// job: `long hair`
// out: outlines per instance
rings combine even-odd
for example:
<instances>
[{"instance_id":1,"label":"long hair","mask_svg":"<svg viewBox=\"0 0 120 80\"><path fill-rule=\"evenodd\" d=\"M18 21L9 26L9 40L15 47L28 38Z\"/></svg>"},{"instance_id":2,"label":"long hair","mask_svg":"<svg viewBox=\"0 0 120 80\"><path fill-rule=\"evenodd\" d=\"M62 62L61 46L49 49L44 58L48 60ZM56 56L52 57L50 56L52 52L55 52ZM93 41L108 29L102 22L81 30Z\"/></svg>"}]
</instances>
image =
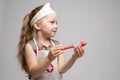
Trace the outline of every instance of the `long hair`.
<instances>
[{"instance_id":1,"label":"long hair","mask_svg":"<svg viewBox=\"0 0 120 80\"><path fill-rule=\"evenodd\" d=\"M35 17L35 15L43 6L44 5L40 6L39 6L34 9L31 13L29 13L24 17L23 22L23 23L20 36L20 40L18 44L18 52L17 57L21 65L22 70L23 70L27 73L29 73L29 71L26 63L24 53L25 55L25 46L28 41L34 38L32 37L35 37L36 31L33 26L30 25L30 22L33 17L34 15Z\"/></svg>"}]
</instances>

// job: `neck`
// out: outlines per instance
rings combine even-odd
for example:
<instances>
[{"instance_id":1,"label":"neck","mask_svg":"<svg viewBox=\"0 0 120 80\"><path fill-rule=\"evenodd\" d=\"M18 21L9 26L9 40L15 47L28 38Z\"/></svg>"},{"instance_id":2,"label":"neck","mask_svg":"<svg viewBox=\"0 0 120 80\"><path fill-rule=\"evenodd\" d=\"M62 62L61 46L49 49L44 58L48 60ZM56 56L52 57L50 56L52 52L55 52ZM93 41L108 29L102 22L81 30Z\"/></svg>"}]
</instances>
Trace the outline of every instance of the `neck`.
<instances>
[{"instance_id":1,"label":"neck","mask_svg":"<svg viewBox=\"0 0 120 80\"><path fill-rule=\"evenodd\" d=\"M39 41L44 45L47 47L50 45L50 38L46 38L41 36L38 36L37 39Z\"/></svg>"}]
</instances>

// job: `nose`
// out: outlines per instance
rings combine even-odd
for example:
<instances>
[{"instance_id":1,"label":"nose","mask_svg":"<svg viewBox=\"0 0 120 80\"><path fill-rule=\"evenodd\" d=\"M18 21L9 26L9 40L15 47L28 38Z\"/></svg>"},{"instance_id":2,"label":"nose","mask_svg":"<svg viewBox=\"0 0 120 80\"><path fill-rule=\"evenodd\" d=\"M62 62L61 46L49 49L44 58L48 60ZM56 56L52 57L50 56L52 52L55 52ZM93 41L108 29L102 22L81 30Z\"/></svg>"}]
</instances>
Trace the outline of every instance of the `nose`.
<instances>
[{"instance_id":1,"label":"nose","mask_svg":"<svg viewBox=\"0 0 120 80\"><path fill-rule=\"evenodd\" d=\"M58 26L57 23L56 25L55 23L54 26L57 30Z\"/></svg>"}]
</instances>

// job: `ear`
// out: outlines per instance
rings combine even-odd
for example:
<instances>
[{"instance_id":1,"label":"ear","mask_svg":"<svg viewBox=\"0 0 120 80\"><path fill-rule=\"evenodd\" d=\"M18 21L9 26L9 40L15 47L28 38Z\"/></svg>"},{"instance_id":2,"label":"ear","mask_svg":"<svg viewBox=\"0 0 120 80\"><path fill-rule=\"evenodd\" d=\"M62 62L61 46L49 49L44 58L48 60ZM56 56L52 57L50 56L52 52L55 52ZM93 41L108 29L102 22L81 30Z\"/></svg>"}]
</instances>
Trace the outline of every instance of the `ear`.
<instances>
[{"instance_id":1,"label":"ear","mask_svg":"<svg viewBox=\"0 0 120 80\"><path fill-rule=\"evenodd\" d=\"M41 27L39 23L37 22L36 22L32 25L34 26L36 30L41 30Z\"/></svg>"}]
</instances>

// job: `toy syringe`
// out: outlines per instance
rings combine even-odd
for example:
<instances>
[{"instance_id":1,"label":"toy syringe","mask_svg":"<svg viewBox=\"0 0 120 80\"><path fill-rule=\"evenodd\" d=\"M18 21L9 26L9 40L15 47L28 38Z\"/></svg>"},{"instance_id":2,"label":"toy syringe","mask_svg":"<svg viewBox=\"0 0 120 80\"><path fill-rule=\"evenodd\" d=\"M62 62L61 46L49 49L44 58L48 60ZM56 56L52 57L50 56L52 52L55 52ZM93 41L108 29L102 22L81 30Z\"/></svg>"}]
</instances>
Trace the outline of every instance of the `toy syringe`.
<instances>
[{"instance_id":1,"label":"toy syringe","mask_svg":"<svg viewBox=\"0 0 120 80\"><path fill-rule=\"evenodd\" d=\"M88 43L85 42L81 42L77 44L68 45L70 46L66 46L61 50L67 50L73 48L78 45L82 46L83 47ZM39 51L43 49L45 46L41 46L43 47L39 47ZM52 47L51 45L50 48Z\"/></svg>"},{"instance_id":2,"label":"toy syringe","mask_svg":"<svg viewBox=\"0 0 120 80\"><path fill-rule=\"evenodd\" d=\"M73 44L65 47L61 50L65 50L73 48L78 45L82 46L83 47L88 43L84 42L81 42L78 44Z\"/></svg>"}]
</instances>

